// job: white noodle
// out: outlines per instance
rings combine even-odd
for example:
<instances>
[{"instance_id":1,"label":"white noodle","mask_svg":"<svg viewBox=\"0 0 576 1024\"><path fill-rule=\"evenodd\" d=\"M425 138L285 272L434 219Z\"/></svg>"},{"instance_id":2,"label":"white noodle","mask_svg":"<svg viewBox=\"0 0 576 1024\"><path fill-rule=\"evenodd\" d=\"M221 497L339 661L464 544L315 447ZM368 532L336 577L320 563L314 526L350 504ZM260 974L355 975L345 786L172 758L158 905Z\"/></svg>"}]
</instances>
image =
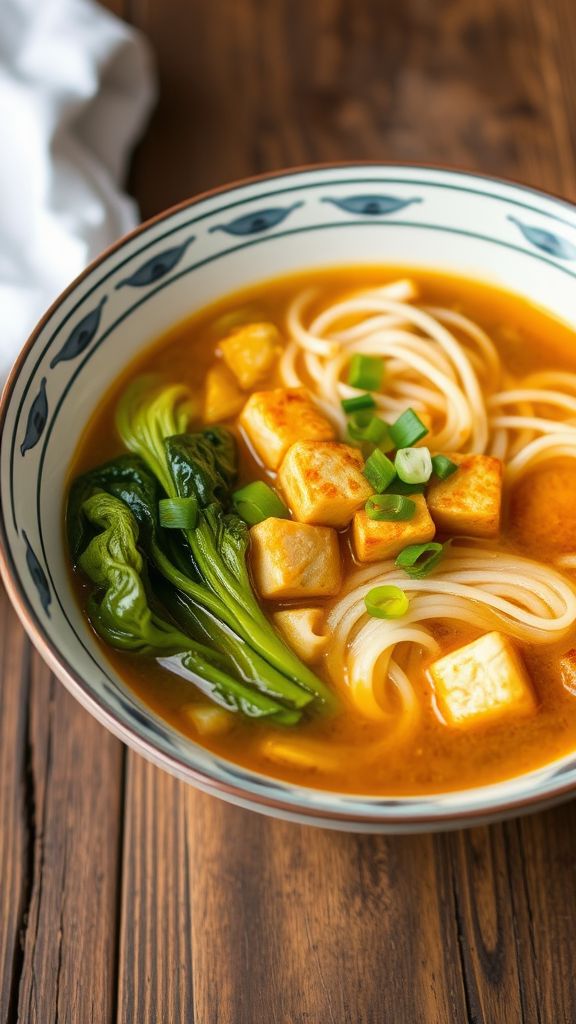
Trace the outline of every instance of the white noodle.
<instances>
[{"instance_id":1,"label":"white noodle","mask_svg":"<svg viewBox=\"0 0 576 1024\"><path fill-rule=\"evenodd\" d=\"M435 451L488 453L505 462L507 489L536 467L555 459L576 456L576 374L560 371L535 372L520 378L503 369L497 349L485 330L457 311L435 306L418 306L415 283L405 280L360 290L323 305L319 291L303 291L289 306L286 325L289 341L280 363L280 377L287 387L306 386L344 438L347 420L340 402L363 392L347 383L348 365L355 354L383 357L386 376L380 392L374 394L378 413L392 421L410 405L431 424L426 443ZM388 561L356 569L326 618L333 638L327 660L333 678L361 713L403 732L415 728L421 704L406 666L437 654L438 646L431 629L438 620L449 620L481 630L499 628L512 637L531 644L548 644L564 637L576 622L576 598L573 584L558 571L540 563L469 541L455 543L430 578L412 580ZM368 617L363 599L371 588L384 583L400 586L410 597L409 612L399 620L381 620ZM576 553L558 557L556 565L567 572L576 569Z\"/></svg>"},{"instance_id":2,"label":"white noodle","mask_svg":"<svg viewBox=\"0 0 576 1024\"><path fill-rule=\"evenodd\" d=\"M388 415L399 415L409 400L419 412L429 413L432 423L429 441L434 447L459 450L485 451L488 440L488 416L483 396L487 380L479 381L483 366L493 386L500 380L498 354L486 333L466 318L451 310L420 308L412 303L416 293L413 283L405 281L357 292L340 301L329 304L307 323L306 312L319 295L311 290L300 293L288 308L286 325L290 342L280 365L280 376L287 387L309 386L318 400L333 406L331 418L344 433L346 421L340 406L341 400L359 393L342 379L354 353L384 356L387 370L385 387L377 399L378 408ZM472 348L467 348L448 327L453 326Z\"/></svg>"},{"instance_id":3,"label":"white noodle","mask_svg":"<svg viewBox=\"0 0 576 1024\"><path fill-rule=\"evenodd\" d=\"M384 676L393 663L397 644L410 643L434 652L436 647L428 625L446 618L481 629L500 628L516 639L534 644L552 643L566 635L576 622L576 594L570 582L556 571L542 564L507 552L455 544L433 575L424 579L410 579L390 561L355 572L349 583L346 594L335 603L327 617L332 640L328 664L335 682L344 686L357 709L366 716L375 719L388 717L382 684L378 685L377 666L384 667ZM410 609L398 620L373 619L367 615L363 599L372 588L383 584L400 586L410 597Z\"/></svg>"}]
</instances>

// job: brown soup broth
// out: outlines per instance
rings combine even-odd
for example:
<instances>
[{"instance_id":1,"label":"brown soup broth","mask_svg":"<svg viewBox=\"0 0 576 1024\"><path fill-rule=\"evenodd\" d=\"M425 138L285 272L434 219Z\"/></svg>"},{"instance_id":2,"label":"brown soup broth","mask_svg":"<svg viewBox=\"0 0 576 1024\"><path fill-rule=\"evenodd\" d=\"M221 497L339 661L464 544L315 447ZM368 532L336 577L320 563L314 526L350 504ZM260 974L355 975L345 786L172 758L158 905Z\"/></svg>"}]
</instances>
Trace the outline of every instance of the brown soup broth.
<instances>
[{"instance_id":1,"label":"brown soup broth","mask_svg":"<svg viewBox=\"0 0 576 1024\"><path fill-rule=\"evenodd\" d=\"M199 737L183 709L198 696L192 685L159 667L153 659L114 651L102 644L103 655L138 696L172 725L220 755L253 770L302 784L343 792L385 795L422 794L486 784L527 771L572 751L576 746L576 699L561 683L559 656L576 643L576 637L568 638L557 647L520 647L538 696L538 712L528 717L460 732L441 723L435 711L423 661L412 670L412 681L421 698L422 714L417 733L394 747L386 744L385 726L367 720L346 703L334 718L313 717L290 730L236 718L231 731L222 736ZM311 272L269 281L229 296L171 328L127 368L105 396L83 434L70 469L70 478L122 452L114 427L114 410L119 397L130 380L141 374L159 374L168 381L184 381L198 393L231 317L240 308L249 307L254 319L274 321L282 330L287 305L302 287L320 287L323 303L347 291L408 276L417 282L422 304L447 306L463 313L480 324L495 341L504 364L514 375L548 369L576 370L575 333L520 298L468 280L398 268L377 268L370 266ZM567 459L552 470L535 471L519 484L506 508L499 545L545 561L559 551L576 548L576 467ZM272 763L261 751L266 736L288 735L291 741L313 741L329 754L331 768L304 768ZM439 623L433 630L445 653L478 636L478 631ZM267 474L241 442L240 484ZM78 575L74 578L80 603L85 604L87 586ZM345 567L350 569L351 555L344 544ZM323 676L322 661L313 670ZM278 383L272 375L264 388ZM552 487L554 502L547 500ZM267 602L268 613L276 606Z\"/></svg>"}]
</instances>

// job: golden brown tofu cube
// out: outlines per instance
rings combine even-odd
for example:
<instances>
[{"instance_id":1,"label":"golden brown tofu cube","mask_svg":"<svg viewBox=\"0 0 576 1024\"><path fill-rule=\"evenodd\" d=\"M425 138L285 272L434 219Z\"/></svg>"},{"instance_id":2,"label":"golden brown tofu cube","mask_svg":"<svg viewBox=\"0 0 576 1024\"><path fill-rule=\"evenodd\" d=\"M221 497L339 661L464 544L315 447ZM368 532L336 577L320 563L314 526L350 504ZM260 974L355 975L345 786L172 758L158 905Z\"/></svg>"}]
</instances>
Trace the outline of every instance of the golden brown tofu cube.
<instances>
[{"instance_id":1,"label":"golden brown tofu cube","mask_svg":"<svg viewBox=\"0 0 576 1024\"><path fill-rule=\"evenodd\" d=\"M413 519L406 521L385 521L371 520L363 509L356 513L353 522L353 536L354 552L360 562L372 562L395 557L408 545L426 543L434 538L436 528L429 513L425 498L417 494L409 496L416 505L416 510Z\"/></svg>"},{"instance_id":2,"label":"golden brown tofu cube","mask_svg":"<svg viewBox=\"0 0 576 1024\"><path fill-rule=\"evenodd\" d=\"M450 454L449 458L458 465L458 470L446 479L432 482L427 490L427 500L431 515L438 529L444 533L468 535L476 537L493 538L499 534L502 491L502 464L500 460L491 456Z\"/></svg>"},{"instance_id":3,"label":"golden brown tofu cube","mask_svg":"<svg viewBox=\"0 0 576 1024\"><path fill-rule=\"evenodd\" d=\"M322 772L333 772L341 768L341 756L325 743L306 740L299 734L295 741L286 736L272 736L262 741L261 752L266 758L274 762L313 773Z\"/></svg>"},{"instance_id":4,"label":"golden brown tofu cube","mask_svg":"<svg viewBox=\"0 0 576 1024\"><path fill-rule=\"evenodd\" d=\"M333 426L314 404L306 388L289 389L279 388L266 391L256 392L250 396L241 414L240 423L257 453L268 468L276 470L290 446L298 440L331 440L336 436Z\"/></svg>"},{"instance_id":5,"label":"golden brown tofu cube","mask_svg":"<svg viewBox=\"0 0 576 1024\"><path fill-rule=\"evenodd\" d=\"M220 342L220 348L223 358L242 388L247 390L264 380L271 371L281 351L280 334L274 323L258 322L240 327Z\"/></svg>"},{"instance_id":6,"label":"golden brown tofu cube","mask_svg":"<svg viewBox=\"0 0 576 1024\"><path fill-rule=\"evenodd\" d=\"M219 735L230 731L234 723L234 714L218 706L198 703L190 703L182 707L181 711L192 724L200 735Z\"/></svg>"},{"instance_id":7,"label":"golden brown tofu cube","mask_svg":"<svg viewBox=\"0 0 576 1024\"><path fill-rule=\"evenodd\" d=\"M325 618L324 611L320 608L289 608L276 612L273 617L275 623L283 634L290 646L301 659L307 662L312 662L316 660L326 651L328 643L328 635L323 632Z\"/></svg>"},{"instance_id":8,"label":"golden brown tofu cube","mask_svg":"<svg viewBox=\"0 0 576 1024\"><path fill-rule=\"evenodd\" d=\"M278 481L295 518L302 522L341 528L348 525L354 513L373 494L373 490L362 472L364 461L358 449L332 441L298 441L290 447L280 467Z\"/></svg>"},{"instance_id":9,"label":"golden brown tofu cube","mask_svg":"<svg viewBox=\"0 0 576 1024\"><path fill-rule=\"evenodd\" d=\"M207 372L205 384L204 409L204 420L208 423L215 423L224 421L237 415L243 407L245 397L238 387L236 380L226 366L218 363Z\"/></svg>"},{"instance_id":10,"label":"golden brown tofu cube","mask_svg":"<svg viewBox=\"0 0 576 1024\"><path fill-rule=\"evenodd\" d=\"M305 598L331 596L337 595L341 585L341 561L337 534L331 528L308 525L282 519L269 518L254 526L250 531L251 543L251 564L257 589L262 597L276 599Z\"/></svg>"},{"instance_id":11,"label":"golden brown tofu cube","mask_svg":"<svg viewBox=\"0 0 576 1024\"><path fill-rule=\"evenodd\" d=\"M434 687L439 710L447 724L459 727L470 727L498 721L506 717L530 713L535 710L535 699L531 683L524 665L515 647L507 637L497 632L491 632L432 663L428 672Z\"/></svg>"}]
</instances>

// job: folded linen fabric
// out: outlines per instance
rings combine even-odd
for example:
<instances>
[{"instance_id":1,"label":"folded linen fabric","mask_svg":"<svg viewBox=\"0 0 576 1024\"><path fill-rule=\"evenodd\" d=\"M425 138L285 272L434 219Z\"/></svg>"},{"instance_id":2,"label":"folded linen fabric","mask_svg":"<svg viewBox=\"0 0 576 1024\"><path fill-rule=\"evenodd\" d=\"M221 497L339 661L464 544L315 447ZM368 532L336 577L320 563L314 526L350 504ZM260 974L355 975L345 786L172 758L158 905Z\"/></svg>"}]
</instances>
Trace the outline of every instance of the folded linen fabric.
<instances>
[{"instance_id":1,"label":"folded linen fabric","mask_svg":"<svg viewBox=\"0 0 576 1024\"><path fill-rule=\"evenodd\" d=\"M137 223L138 212L134 202L121 191L131 149L141 133L155 97L154 73L149 48L141 35L91 0L4 0L0 33L0 124L2 132L0 167L0 383L33 326L58 293L103 248Z\"/></svg>"}]
</instances>

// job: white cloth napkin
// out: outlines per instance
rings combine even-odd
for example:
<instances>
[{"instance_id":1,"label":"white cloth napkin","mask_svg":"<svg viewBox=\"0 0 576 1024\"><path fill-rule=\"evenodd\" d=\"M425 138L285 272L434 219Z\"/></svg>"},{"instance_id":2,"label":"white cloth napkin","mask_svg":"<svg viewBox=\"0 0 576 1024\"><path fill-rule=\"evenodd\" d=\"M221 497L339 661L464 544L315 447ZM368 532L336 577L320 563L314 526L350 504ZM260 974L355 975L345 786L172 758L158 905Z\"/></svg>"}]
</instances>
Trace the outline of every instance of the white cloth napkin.
<instances>
[{"instance_id":1,"label":"white cloth napkin","mask_svg":"<svg viewBox=\"0 0 576 1024\"><path fill-rule=\"evenodd\" d=\"M99 251L138 222L137 207L121 190L131 148L141 133L155 96L152 61L144 38L91 0L1 0L0 35L0 374L0 384L31 329L55 297Z\"/></svg>"}]
</instances>

